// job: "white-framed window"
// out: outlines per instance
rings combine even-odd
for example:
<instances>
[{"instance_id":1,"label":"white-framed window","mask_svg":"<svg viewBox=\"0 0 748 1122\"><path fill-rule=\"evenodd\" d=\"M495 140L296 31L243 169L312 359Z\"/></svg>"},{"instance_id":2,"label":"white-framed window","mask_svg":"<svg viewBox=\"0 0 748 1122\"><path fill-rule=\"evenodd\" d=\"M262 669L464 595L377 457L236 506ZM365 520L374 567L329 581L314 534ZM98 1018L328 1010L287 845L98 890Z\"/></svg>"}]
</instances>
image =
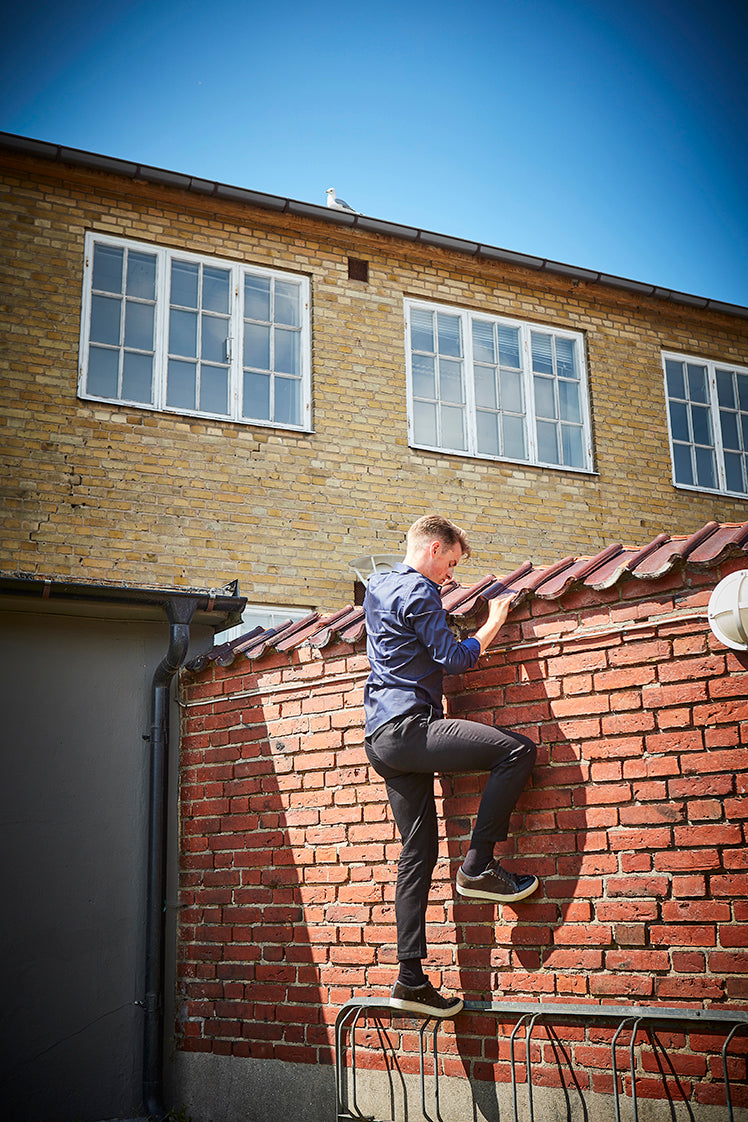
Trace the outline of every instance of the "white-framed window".
<instances>
[{"instance_id":1,"label":"white-framed window","mask_svg":"<svg viewBox=\"0 0 748 1122\"><path fill-rule=\"evenodd\" d=\"M663 365L668 406L668 421L674 484L680 487L748 497L748 368L663 351Z\"/></svg>"},{"instance_id":2,"label":"white-framed window","mask_svg":"<svg viewBox=\"0 0 748 1122\"><path fill-rule=\"evenodd\" d=\"M247 634L257 627L265 629L280 627L289 621L296 622L305 618L310 615L311 609L273 605L254 604L244 606L241 623L214 635L214 646L219 646L231 640Z\"/></svg>"},{"instance_id":3,"label":"white-framed window","mask_svg":"<svg viewBox=\"0 0 748 1122\"><path fill-rule=\"evenodd\" d=\"M590 416L583 337L580 333L409 299L405 300L405 315L409 444L414 447L586 472L593 471Z\"/></svg>"},{"instance_id":4,"label":"white-framed window","mask_svg":"<svg viewBox=\"0 0 748 1122\"><path fill-rule=\"evenodd\" d=\"M79 377L80 397L158 410L309 431L311 422L310 295L308 277L93 233L86 234Z\"/></svg>"}]
</instances>

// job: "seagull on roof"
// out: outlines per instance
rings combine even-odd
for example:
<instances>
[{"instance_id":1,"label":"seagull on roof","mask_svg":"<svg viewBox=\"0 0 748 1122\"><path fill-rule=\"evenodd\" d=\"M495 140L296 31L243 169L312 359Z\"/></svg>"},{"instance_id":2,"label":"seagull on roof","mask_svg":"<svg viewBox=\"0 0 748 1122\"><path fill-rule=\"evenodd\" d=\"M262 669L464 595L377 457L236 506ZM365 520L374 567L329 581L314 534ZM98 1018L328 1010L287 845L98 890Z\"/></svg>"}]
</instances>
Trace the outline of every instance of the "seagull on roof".
<instances>
[{"instance_id":1,"label":"seagull on roof","mask_svg":"<svg viewBox=\"0 0 748 1122\"><path fill-rule=\"evenodd\" d=\"M360 213L353 208L342 199L336 197L335 189L332 187L326 190L327 200L327 206L330 208L341 210L356 214Z\"/></svg>"}]
</instances>

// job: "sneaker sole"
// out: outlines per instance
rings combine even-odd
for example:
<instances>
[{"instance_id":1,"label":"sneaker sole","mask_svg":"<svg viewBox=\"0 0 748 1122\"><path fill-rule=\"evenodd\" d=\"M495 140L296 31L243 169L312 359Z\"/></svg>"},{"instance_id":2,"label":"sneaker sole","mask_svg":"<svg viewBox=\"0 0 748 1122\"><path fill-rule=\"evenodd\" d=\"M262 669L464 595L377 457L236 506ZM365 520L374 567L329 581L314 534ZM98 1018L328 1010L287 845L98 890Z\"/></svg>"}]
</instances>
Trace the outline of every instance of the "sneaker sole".
<instances>
[{"instance_id":1,"label":"sneaker sole","mask_svg":"<svg viewBox=\"0 0 748 1122\"><path fill-rule=\"evenodd\" d=\"M402 999L390 998L390 1006L395 1009L405 1012L409 1012L424 1016L439 1018L449 1018L454 1016L463 1009L464 1003L462 999L457 999L452 1005L445 1009L438 1009L434 1007L409 1001Z\"/></svg>"},{"instance_id":2,"label":"sneaker sole","mask_svg":"<svg viewBox=\"0 0 748 1122\"><path fill-rule=\"evenodd\" d=\"M465 887L460 885L456 885L457 891L460 895L470 898L484 900L491 902L509 903L519 901L527 897L537 890L539 886L539 882L536 877L534 883L520 893L508 894L493 893L487 890L476 888L476 889Z\"/></svg>"}]
</instances>

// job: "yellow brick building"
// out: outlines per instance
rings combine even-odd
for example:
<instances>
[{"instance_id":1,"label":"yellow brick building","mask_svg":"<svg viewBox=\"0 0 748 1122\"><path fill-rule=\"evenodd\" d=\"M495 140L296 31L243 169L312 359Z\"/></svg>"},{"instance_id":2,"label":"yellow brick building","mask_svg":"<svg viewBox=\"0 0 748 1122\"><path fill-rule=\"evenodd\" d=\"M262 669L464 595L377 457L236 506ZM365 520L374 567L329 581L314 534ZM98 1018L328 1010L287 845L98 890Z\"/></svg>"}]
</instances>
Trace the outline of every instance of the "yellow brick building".
<instances>
[{"instance_id":1,"label":"yellow brick building","mask_svg":"<svg viewBox=\"0 0 748 1122\"><path fill-rule=\"evenodd\" d=\"M5 135L0 140L4 338L0 360L3 521L0 567L5 573L87 581L207 588L238 579L240 592L252 603L332 610L353 598L353 560L369 553L399 554L409 522L426 510L445 512L468 530L475 550L461 579L509 570L526 558L545 564L564 554L592 554L614 540L640 545L664 530L693 531L709 520L745 521L748 495L734 484L746 443L734 451L731 475L674 485L663 353L683 371L701 364L712 385L729 374L739 389L748 370L748 310L382 222ZM142 370L143 354L96 335L92 307L115 307L90 278L96 246L163 271L184 260L206 277L229 276L237 299L241 282L299 288L298 379L247 371L247 338L278 339L283 327L247 316L250 288L245 288L244 319L232 336L245 358L204 352L200 386L228 378L229 392L288 392L298 406L290 421L218 414L206 388L207 409L179 407L180 393L164 383L150 401L128 399L121 389L102 393L117 347ZM671 406L692 421L677 454L719 462L731 438L708 443L696 420L714 432L725 398L704 403L694 386ZM178 310L159 294L134 309L162 331L165 362L191 385L195 369L173 338L175 316L196 323L194 314ZM728 408L730 424L748 434L748 393ZM225 322L205 306L201 322L204 348ZM525 346L525 357L490 358L490 332L501 347ZM498 384L515 395L506 417L489 398ZM534 351L553 340L557 365L543 368ZM556 431L561 463L540 462ZM576 374L562 367L561 350L575 347ZM424 344L429 317L445 338ZM96 383L91 348L98 348Z\"/></svg>"}]
</instances>

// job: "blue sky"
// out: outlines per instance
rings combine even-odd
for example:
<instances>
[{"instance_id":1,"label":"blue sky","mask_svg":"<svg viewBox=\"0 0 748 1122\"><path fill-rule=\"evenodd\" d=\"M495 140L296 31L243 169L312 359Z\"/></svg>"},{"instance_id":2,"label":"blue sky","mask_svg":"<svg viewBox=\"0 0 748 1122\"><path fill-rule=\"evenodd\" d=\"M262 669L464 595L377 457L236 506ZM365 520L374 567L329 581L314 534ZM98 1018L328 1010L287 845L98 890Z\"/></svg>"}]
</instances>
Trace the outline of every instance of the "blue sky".
<instances>
[{"instance_id":1,"label":"blue sky","mask_svg":"<svg viewBox=\"0 0 748 1122\"><path fill-rule=\"evenodd\" d=\"M352 206L368 215L748 306L748 3L743 0L506 0L471 3L353 3L158 2L16 4L5 14L0 59L0 130L319 204L331 184Z\"/></svg>"}]
</instances>

